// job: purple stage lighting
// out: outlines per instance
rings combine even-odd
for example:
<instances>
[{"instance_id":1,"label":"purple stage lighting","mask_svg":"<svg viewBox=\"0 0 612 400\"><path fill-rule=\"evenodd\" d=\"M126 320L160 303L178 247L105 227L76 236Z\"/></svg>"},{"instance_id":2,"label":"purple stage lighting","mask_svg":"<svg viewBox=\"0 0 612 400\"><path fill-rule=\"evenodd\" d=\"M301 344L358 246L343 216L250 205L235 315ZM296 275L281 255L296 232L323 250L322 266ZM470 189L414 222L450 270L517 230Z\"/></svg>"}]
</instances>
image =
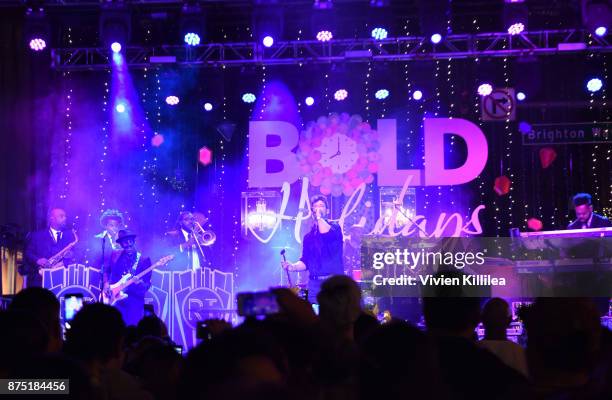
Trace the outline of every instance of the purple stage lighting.
<instances>
[{"instance_id":1,"label":"purple stage lighting","mask_svg":"<svg viewBox=\"0 0 612 400\"><path fill-rule=\"evenodd\" d=\"M124 103L118 103L115 108L115 110L119 113L124 113L126 109L126 108Z\"/></svg>"},{"instance_id":2,"label":"purple stage lighting","mask_svg":"<svg viewBox=\"0 0 612 400\"><path fill-rule=\"evenodd\" d=\"M40 38L33 38L29 43L30 48L35 51L41 51L45 49L46 45L46 43L44 39Z\"/></svg>"},{"instance_id":3,"label":"purple stage lighting","mask_svg":"<svg viewBox=\"0 0 612 400\"><path fill-rule=\"evenodd\" d=\"M442 39L442 38L441 34L436 33L432 35L431 35L430 39L433 44L439 44Z\"/></svg>"},{"instance_id":4,"label":"purple stage lighting","mask_svg":"<svg viewBox=\"0 0 612 400\"><path fill-rule=\"evenodd\" d=\"M590 79L587 84L587 88L590 92L594 92L593 93L598 91L602 88L603 84L603 82L598 78L592 78L594 79Z\"/></svg>"},{"instance_id":5,"label":"purple stage lighting","mask_svg":"<svg viewBox=\"0 0 612 400\"><path fill-rule=\"evenodd\" d=\"M606 35L607 32L607 28L604 26L600 26L595 29L595 33L596 35L601 37Z\"/></svg>"},{"instance_id":6,"label":"purple stage lighting","mask_svg":"<svg viewBox=\"0 0 612 400\"><path fill-rule=\"evenodd\" d=\"M204 105L204 109L207 111L211 111L213 108L212 104L210 103L205 103Z\"/></svg>"},{"instance_id":7,"label":"purple stage lighting","mask_svg":"<svg viewBox=\"0 0 612 400\"><path fill-rule=\"evenodd\" d=\"M526 99L526 97L525 93L521 92L518 92L516 95L517 100L522 101Z\"/></svg>"},{"instance_id":8,"label":"purple stage lighting","mask_svg":"<svg viewBox=\"0 0 612 400\"><path fill-rule=\"evenodd\" d=\"M256 96L252 93L244 93L242 97L243 102L248 103L254 103L256 99Z\"/></svg>"},{"instance_id":9,"label":"purple stage lighting","mask_svg":"<svg viewBox=\"0 0 612 400\"><path fill-rule=\"evenodd\" d=\"M113 42L111 45L111 49L114 53L118 53L120 52L122 48L121 44L117 42Z\"/></svg>"},{"instance_id":10,"label":"purple stage lighting","mask_svg":"<svg viewBox=\"0 0 612 400\"><path fill-rule=\"evenodd\" d=\"M511 35L517 35L523 32L525 28L524 24L519 22L513 24L508 27L508 33Z\"/></svg>"},{"instance_id":11,"label":"purple stage lighting","mask_svg":"<svg viewBox=\"0 0 612 400\"><path fill-rule=\"evenodd\" d=\"M326 42L331 40L333 37L333 35L331 31L323 30L321 31L319 31L316 36L316 39L322 42Z\"/></svg>"},{"instance_id":12,"label":"purple stage lighting","mask_svg":"<svg viewBox=\"0 0 612 400\"><path fill-rule=\"evenodd\" d=\"M375 94L375 98L379 100L383 100L387 98L389 95L389 91L386 89L379 89Z\"/></svg>"},{"instance_id":13,"label":"purple stage lighting","mask_svg":"<svg viewBox=\"0 0 612 400\"><path fill-rule=\"evenodd\" d=\"M200 37L197 33L189 32L184 37L184 41L187 45L194 46L201 44L200 43Z\"/></svg>"},{"instance_id":14,"label":"purple stage lighting","mask_svg":"<svg viewBox=\"0 0 612 400\"><path fill-rule=\"evenodd\" d=\"M179 98L176 96L172 95L166 97L166 103L169 105L173 106L178 104L179 102Z\"/></svg>"},{"instance_id":15,"label":"purple stage lighting","mask_svg":"<svg viewBox=\"0 0 612 400\"><path fill-rule=\"evenodd\" d=\"M415 90L412 95L412 97L414 100L418 100L422 99L423 95L422 91L418 90Z\"/></svg>"},{"instance_id":16,"label":"purple stage lighting","mask_svg":"<svg viewBox=\"0 0 612 400\"><path fill-rule=\"evenodd\" d=\"M266 47L270 47L274 44L274 40L272 36L265 36L262 41L263 45Z\"/></svg>"},{"instance_id":17,"label":"purple stage lighting","mask_svg":"<svg viewBox=\"0 0 612 400\"><path fill-rule=\"evenodd\" d=\"M371 37L375 39L376 40L382 40L387 38L388 34L387 30L383 28L379 27L375 28L371 31Z\"/></svg>"},{"instance_id":18,"label":"purple stage lighting","mask_svg":"<svg viewBox=\"0 0 612 400\"><path fill-rule=\"evenodd\" d=\"M485 83L484 83L480 85L477 90L479 95L483 96L487 96L491 94L493 89L491 84Z\"/></svg>"},{"instance_id":19,"label":"purple stage lighting","mask_svg":"<svg viewBox=\"0 0 612 400\"><path fill-rule=\"evenodd\" d=\"M310 96L305 99L305 104L308 106L312 106L314 103L314 98Z\"/></svg>"},{"instance_id":20,"label":"purple stage lighting","mask_svg":"<svg viewBox=\"0 0 612 400\"><path fill-rule=\"evenodd\" d=\"M347 90L343 89L340 89L336 91L334 95L335 100L340 101L342 101L346 99L348 95L348 94Z\"/></svg>"}]
</instances>

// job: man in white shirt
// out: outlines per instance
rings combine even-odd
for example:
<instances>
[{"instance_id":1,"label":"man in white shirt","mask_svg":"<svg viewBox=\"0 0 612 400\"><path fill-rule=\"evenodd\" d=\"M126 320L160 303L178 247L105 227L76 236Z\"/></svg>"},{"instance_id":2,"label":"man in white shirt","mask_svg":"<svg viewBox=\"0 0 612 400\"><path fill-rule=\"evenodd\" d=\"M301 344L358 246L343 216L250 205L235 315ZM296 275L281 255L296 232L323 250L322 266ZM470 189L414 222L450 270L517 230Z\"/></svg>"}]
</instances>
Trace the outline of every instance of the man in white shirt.
<instances>
[{"instance_id":1,"label":"man in white shirt","mask_svg":"<svg viewBox=\"0 0 612 400\"><path fill-rule=\"evenodd\" d=\"M169 269L178 271L189 270L195 271L210 264L210 252L208 246L198 246L194 235L195 220L194 214L188 211L184 211L179 214L177 222L177 229L166 233L165 238L168 246L174 251L175 259L169 265Z\"/></svg>"}]
</instances>

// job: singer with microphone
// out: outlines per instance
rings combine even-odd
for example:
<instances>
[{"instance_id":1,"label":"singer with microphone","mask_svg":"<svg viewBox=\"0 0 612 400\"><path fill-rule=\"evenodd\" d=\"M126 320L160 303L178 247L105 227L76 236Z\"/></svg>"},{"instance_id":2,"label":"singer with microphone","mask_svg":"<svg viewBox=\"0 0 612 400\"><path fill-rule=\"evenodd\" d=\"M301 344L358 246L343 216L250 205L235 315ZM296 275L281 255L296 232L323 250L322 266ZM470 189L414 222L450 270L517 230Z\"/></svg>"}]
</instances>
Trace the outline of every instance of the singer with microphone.
<instances>
[{"instance_id":1,"label":"singer with microphone","mask_svg":"<svg viewBox=\"0 0 612 400\"><path fill-rule=\"evenodd\" d=\"M317 195L310 200L313 223L312 229L304 236L302 254L300 259L294 263L282 261L281 266L289 271L300 271L309 270L308 298L311 302L316 303L316 297L319 292L322 282L333 275L340 275L344 274L342 253L343 249L343 239L341 229L339 225L327 219L329 211L327 199L323 196Z\"/></svg>"}]
</instances>

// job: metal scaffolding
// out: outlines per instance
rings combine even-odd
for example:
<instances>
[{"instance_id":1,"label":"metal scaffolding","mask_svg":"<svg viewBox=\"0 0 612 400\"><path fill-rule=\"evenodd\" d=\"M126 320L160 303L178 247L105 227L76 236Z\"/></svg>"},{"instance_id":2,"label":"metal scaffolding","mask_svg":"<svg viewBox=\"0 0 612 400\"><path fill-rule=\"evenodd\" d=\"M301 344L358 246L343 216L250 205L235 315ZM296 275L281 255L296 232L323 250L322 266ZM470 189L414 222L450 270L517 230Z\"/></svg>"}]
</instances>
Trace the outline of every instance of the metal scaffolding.
<instances>
[{"instance_id":1,"label":"metal scaffolding","mask_svg":"<svg viewBox=\"0 0 612 400\"><path fill-rule=\"evenodd\" d=\"M449 35L437 44L432 44L428 38L412 36L391 38L382 40L366 39L335 39L325 43L314 40L303 40L280 42L269 48L255 42L231 43L213 43L196 46L177 45L145 46L129 46L122 51L129 68L142 68L158 66L162 63L169 63L181 66L202 67L240 67L252 65L289 65L343 62L385 62L472 58L536 56L575 53L599 53L612 51L612 46L605 37L592 36L587 30L572 29L568 30L551 30L528 32L514 36L507 33L490 33ZM52 67L57 70L102 70L110 68L112 58L110 48L66 48L52 49Z\"/></svg>"}]
</instances>

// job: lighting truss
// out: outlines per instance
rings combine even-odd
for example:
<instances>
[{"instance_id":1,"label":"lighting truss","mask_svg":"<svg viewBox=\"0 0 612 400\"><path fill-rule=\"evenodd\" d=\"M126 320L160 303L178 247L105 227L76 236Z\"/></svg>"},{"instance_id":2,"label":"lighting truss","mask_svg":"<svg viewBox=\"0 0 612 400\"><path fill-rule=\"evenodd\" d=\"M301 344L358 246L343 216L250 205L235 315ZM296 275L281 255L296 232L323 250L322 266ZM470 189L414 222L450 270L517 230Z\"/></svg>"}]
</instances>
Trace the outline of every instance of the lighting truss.
<instances>
[{"instance_id":1,"label":"lighting truss","mask_svg":"<svg viewBox=\"0 0 612 400\"><path fill-rule=\"evenodd\" d=\"M446 36L442 42L434 46L428 38L411 36L382 39L336 39L323 43L316 40L277 42L269 49L256 42L202 44L198 46L166 45L153 47L139 46L127 47L123 53L128 66L132 68L149 68L158 65L149 61L152 56L170 57L174 64L195 67L239 67L253 65L288 65L342 62L383 62L494 57L516 57L534 55L549 55L573 53L589 53L612 52L612 46L605 37L596 37L585 30L574 29L570 30L551 30L528 32L517 35L502 33L460 34ZM52 67L57 70L103 70L111 67L112 58L107 48L96 47L92 48L52 48Z\"/></svg>"}]
</instances>

